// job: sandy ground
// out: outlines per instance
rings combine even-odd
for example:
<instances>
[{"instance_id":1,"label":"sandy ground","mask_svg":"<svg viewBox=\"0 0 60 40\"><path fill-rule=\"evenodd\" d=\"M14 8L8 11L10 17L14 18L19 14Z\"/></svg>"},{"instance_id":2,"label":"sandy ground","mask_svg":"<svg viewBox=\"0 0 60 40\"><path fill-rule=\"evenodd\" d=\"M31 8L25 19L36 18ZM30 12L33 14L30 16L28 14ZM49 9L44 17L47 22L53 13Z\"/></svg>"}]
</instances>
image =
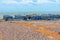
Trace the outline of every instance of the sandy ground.
<instances>
[{"instance_id":1,"label":"sandy ground","mask_svg":"<svg viewBox=\"0 0 60 40\"><path fill-rule=\"evenodd\" d=\"M35 30L25 27L11 23L12 22L0 22L0 30L2 34L2 40L58 40L51 37L49 37L40 33L35 31ZM35 22L31 21L32 22L28 21L29 22L25 22L31 24L38 26L56 26L53 28L47 28L48 30L57 31L55 32L60 32L60 21L33 21Z\"/></svg>"},{"instance_id":2,"label":"sandy ground","mask_svg":"<svg viewBox=\"0 0 60 40\"><path fill-rule=\"evenodd\" d=\"M49 30L55 31L56 32L60 32L60 20L51 21L53 20L50 21L42 20L40 21L33 21L29 22L31 21L26 22L35 26L45 27Z\"/></svg>"}]
</instances>

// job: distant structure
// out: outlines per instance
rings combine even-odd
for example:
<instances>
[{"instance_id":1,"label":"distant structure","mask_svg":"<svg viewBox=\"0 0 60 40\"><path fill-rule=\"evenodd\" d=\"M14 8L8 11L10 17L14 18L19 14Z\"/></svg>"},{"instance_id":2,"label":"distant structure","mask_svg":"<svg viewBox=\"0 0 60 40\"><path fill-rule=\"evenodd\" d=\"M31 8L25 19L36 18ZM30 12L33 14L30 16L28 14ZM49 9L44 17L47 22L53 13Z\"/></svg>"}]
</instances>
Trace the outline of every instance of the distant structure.
<instances>
[{"instance_id":1,"label":"distant structure","mask_svg":"<svg viewBox=\"0 0 60 40\"><path fill-rule=\"evenodd\" d=\"M32 14L23 16L19 15L15 15L14 17L9 15L4 15L3 18L5 21L11 21L18 20L16 21L25 20L60 20L60 15L48 14L36 15L38 14Z\"/></svg>"},{"instance_id":2,"label":"distant structure","mask_svg":"<svg viewBox=\"0 0 60 40\"><path fill-rule=\"evenodd\" d=\"M12 20L13 20L13 17L9 15L4 15L3 18L5 21Z\"/></svg>"}]
</instances>

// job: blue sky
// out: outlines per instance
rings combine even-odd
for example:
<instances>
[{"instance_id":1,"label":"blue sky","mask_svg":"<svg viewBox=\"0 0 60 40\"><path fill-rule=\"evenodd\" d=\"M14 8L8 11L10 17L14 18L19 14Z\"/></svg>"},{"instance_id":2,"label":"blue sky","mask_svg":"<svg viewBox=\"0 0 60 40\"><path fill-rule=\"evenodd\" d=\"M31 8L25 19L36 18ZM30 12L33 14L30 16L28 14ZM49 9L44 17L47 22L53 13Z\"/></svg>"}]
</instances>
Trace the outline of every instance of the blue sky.
<instances>
[{"instance_id":1,"label":"blue sky","mask_svg":"<svg viewBox=\"0 0 60 40\"><path fill-rule=\"evenodd\" d=\"M0 12L34 12L47 11L60 11L60 0L0 0Z\"/></svg>"}]
</instances>

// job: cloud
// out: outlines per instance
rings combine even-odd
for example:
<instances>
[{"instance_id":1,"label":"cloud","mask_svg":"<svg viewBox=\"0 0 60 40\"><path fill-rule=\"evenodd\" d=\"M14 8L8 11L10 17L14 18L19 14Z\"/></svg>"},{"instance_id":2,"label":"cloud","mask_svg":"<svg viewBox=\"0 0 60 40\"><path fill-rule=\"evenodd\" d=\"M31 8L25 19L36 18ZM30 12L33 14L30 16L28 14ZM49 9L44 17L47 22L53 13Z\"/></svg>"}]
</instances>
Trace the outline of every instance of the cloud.
<instances>
[{"instance_id":1,"label":"cloud","mask_svg":"<svg viewBox=\"0 0 60 40\"><path fill-rule=\"evenodd\" d=\"M56 0L56 3L59 4L60 4L60 0Z\"/></svg>"},{"instance_id":2,"label":"cloud","mask_svg":"<svg viewBox=\"0 0 60 40\"><path fill-rule=\"evenodd\" d=\"M32 2L32 0L23 0L19 2L15 0L4 0L0 2L0 3L7 4L27 4Z\"/></svg>"},{"instance_id":3,"label":"cloud","mask_svg":"<svg viewBox=\"0 0 60 40\"><path fill-rule=\"evenodd\" d=\"M54 1L48 0L38 0L38 2L39 4L44 3L56 3Z\"/></svg>"},{"instance_id":4,"label":"cloud","mask_svg":"<svg viewBox=\"0 0 60 40\"><path fill-rule=\"evenodd\" d=\"M7 4L17 4L19 2L12 0L5 0L0 3Z\"/></svg>"},{"instance_id":5,"label":"cloud","mask_svg":"<svg viewBox=\"0 0 60 40\"><path fill-rule=\"evenodd\" d=\"M33 1L31 0L21 0L23 1L19 2L19 4L26 4L33 3Z\"/></svg>"},{"instance_id":6,"label":"cloud","mask_svg":"<svg viewBox=\"0 0 60 40\"><path fill-rule=\"evenodd\" d=\"M29 4L30 3L35 4L39 4L48 3L59 4L60 2L59 0L56 0L56 2L53 0L38 0L34 2L33 0L23 0L19 2L16 0L4 0L0 3L9 4Z\"/></svg>"}]
</instances>

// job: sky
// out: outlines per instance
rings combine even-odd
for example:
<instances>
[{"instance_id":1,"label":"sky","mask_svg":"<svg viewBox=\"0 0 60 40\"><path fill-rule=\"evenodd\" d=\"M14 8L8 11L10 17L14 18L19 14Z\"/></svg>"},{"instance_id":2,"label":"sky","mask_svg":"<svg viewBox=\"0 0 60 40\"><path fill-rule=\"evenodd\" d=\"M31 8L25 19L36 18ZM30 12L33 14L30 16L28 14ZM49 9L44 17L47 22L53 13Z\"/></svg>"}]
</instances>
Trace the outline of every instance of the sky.
<instances>
[{"instance_id":1,"label":"sky","mask_svg":"<svg viewBox=\"0 0 60 40\"><path fill-rule=\"evenodd\" d=\"M47 11L60 11L60 0L0 0L0 12L34 12Z\"/></svg>"}]
</instances>

